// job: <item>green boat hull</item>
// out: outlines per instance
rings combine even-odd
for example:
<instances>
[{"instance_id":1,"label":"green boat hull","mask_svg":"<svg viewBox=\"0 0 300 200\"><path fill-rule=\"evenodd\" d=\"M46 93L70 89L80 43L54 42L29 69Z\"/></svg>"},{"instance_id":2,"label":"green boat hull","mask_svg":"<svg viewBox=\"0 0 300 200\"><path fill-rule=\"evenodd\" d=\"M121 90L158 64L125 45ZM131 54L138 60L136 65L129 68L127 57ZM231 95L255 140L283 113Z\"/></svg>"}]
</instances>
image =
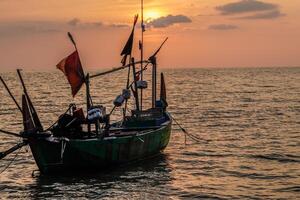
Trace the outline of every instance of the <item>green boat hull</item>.
<instances>
[{"instance_id":1,"label":"green boat hull","mask_svg":"<svg viewBox=\"0 0 300 200\"><path fill-rule=\"evenodd\" d=\"M33 156L40 171L46 174L50 173L75 170L92 169L96 170L134 161L143 159L157 154L166 148L169 142L171 131L171 119L168 123L155 129L150 129L138 132L138 134L126 136L118 137L93 138L89 139L72 139L49 137L41 137L31 138L28 140Z\"/></svg>"}]
</instances>

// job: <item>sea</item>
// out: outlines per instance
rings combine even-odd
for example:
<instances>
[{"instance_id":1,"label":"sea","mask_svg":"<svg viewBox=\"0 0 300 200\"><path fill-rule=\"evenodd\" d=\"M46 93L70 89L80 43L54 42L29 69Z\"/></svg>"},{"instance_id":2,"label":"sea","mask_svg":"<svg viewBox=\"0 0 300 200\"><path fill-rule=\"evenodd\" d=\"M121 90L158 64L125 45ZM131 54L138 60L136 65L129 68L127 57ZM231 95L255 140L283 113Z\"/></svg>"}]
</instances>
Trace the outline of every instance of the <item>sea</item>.
<instances>
[{"instance_id":1,"label":"sea","mask_svg":"<svg viewBox=\"0 0 300 200\"><path fill-rule=\"evenodd\" d=\"M150 159L93 172L87 171L74 174L64 174L47 176L40 174L28 146L0 160L0 199L165 199L300 199L300 68L276 68L176 69L162 69L166 79L168 108L172 115L187 132L196 136L199 140L195 141L185 135L174 122L169 146L159 155ZM85 108L85 87L82 88L77 96L73 99L67 80L60 71L37 72L23 70L22 74L29 93L44 126L49 127L66 110L70 103L74 103ZM121 93L126 84L127 70L91 79L91 93L94 104L107 106L107 110L112 110L114 98ZM22 130L22 119L19 111L9 96L2 84L0 84L0 129L18 133ZM0 73L19 103L21 99L22 88L15 71ZM0 152L20 142L18 138L0 133ZM150 71L144 75L149 84L144 93L144 98L149 98L151 91ZM116 108L113 120L120 118L121 110ZM150 100L144 100L144 109L150 106ZM90 74L98 73L91 70ZM129 109L135 106L131 103Z\"/></svg>"}]
</instances>

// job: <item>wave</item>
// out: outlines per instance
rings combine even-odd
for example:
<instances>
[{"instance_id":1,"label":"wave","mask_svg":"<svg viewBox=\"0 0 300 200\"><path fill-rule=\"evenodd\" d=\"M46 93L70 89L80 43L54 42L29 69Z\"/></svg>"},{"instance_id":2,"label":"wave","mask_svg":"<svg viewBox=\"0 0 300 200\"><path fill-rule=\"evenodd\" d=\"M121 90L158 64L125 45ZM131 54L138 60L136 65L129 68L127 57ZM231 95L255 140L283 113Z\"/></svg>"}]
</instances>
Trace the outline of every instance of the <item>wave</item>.
<instances>
[{"instance_id":1,"label":"wave","mask_svg":"<svg viewBox=\"0 0 300 200\"><path fill-rule=\"evenodd\" d=\"M296 156L288 154L284 155L278 154L267 154L263 155L251 155L250 157L257 159L262 159L275 161L287 163L285 162L293 162L300 163L300 156Z\"/></svg>"}]
</instances>

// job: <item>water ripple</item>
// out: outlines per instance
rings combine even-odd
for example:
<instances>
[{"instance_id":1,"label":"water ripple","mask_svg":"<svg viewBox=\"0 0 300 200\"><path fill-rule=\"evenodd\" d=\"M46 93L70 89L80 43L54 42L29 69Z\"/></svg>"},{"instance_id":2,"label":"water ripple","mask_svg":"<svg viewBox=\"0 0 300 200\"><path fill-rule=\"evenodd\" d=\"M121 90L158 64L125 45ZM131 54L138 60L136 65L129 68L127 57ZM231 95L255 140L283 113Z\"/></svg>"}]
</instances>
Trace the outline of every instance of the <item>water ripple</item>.
<instances>
[{"instance_id":1,"label":"water ripple","mask_svg":"<svg viewBox=\"0 0 300 200\"><path fill-rule=\"evenodd\" d=\"M78 174L68 174L57 176L43 176L38 173L32 178L31 172L37 169L30 152L23 149L11 167L0 176L0 194L2 199L76 199L193 199L298 199L300 192L300 119L300 68L259 68L253 69L170 69L164 71L167 82L169 109L175 118L190 132L203 139L203 143L195 143L189 140L185 146L183 133L174 125L170 144L163 155L154 159L99 172L86 172ZM74 100L71 96L69 86L61 72L49 73L24 72L24 78L33 102L44 126L50 126L72 101L84 108L84 88ZM113 99L119 94L126 83L126 72L120 72L93 81L91 88L94 103L101 103L111 109ZM22 127L22 119L17 110L4 88L0 86L0 129L4 129L19 133ZM21 99L21 88L15 73L1 73L18 101ZM0 151L5 150L19 141L9 136L0 135ZM0 170L6 166L15 155L12 155L0 161ZM145 96L150 96L151 89L145 90ZM115 120L122 114L117 109ZM145 106L150 106L151 101L145 101ZM103 87L105 82L110 82L109 86ZM150 78L150 73L146 73L146 77ZM54 80L49 83L43 80ZM135 107L131 102L130 107Z\"/></svg>"}]
</instances>

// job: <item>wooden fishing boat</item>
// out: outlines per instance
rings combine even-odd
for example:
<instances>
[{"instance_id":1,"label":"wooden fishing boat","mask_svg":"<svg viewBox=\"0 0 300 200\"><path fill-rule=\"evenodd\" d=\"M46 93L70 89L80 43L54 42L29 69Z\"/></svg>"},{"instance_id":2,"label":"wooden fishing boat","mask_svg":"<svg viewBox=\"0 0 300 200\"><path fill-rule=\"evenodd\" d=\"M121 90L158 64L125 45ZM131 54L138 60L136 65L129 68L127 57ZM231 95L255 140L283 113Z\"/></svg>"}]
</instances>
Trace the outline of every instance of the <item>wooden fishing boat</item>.
<instances>
[{"instance_id":1,"label":"wooden fishing boat","mask_svg":"<svg viewBox=\"0 0 300 200\"><path fill-rule=\"evenodd\" d=\"M140 43L141 56L141 60L136 62L131 54L133 40L134 28L137 22L137 16L136 16L131 34L121 54L122 58L122 66L100 73L94 75L84 74L75 41L70 32L68 35L76 50L70 55L61 61L57 66L66 76L71 86L73 97L79 91L82 85L86 86L86 111L85 115L82 108L77 108L76 104L71 104L66 112L62 114L56 122L48 128L44 129L27 91L20 70L17 70L23 89L22 102L22 106L19 105L2 78L0 77L2 82L23 116L23 120L24 130L19 134L1 130L0 132L23 138L23 142L0 154L0 159L25 145L29 145L33 156L39 169L43 173L51 173L74 170L107 168L109 166L116 166L120 164L147 158L158 154L166 148L169 142L172 124L172 118L167 109L166 87L163 74L161 74L160 93L160 98L157 98L157 67L156 56L166 41L166 39L150 58L144 61L143 50L143 39ZM125 69L128 69L127 79L127 83L121 94L117 96L112 110L107 114L104 105L94 105L90 93L90 81L94 78ZM143 108L143 90L148 87L147 82L143 80L143 72L151 67L152 71L152 106L148 109ZM110 119L115 109L123 109L123 119L111 124ZM131 97L131 92L136 107L129 112L127 104ZM142 28L142 39L143 37L144 25L142 20L141 24ZM136 65L141 66L138 71Z\"/></svg>"},{"instance_id":2,"label":"wooden fishing boat","mask_svg":"<svg viewBox=\"0 0 300 200\"><path fill-rule=\"evenodd\" d=\"M108 136L102 138L98 137L82 138L74 139L62 137L56 137L51 134L43 133L29 137L28 138L28 142L35 160L39 168L42 173L50 173L64 170L87 169L98 169L105 168L109 166L114 166L132 161L146 158L157 154L167 146L170 138L171 126L171 120L167 113L165 113L164 120L165 121L157 126L151 127L147 126L136 128L112 128Z\"/></svg>"}]
</instances>

